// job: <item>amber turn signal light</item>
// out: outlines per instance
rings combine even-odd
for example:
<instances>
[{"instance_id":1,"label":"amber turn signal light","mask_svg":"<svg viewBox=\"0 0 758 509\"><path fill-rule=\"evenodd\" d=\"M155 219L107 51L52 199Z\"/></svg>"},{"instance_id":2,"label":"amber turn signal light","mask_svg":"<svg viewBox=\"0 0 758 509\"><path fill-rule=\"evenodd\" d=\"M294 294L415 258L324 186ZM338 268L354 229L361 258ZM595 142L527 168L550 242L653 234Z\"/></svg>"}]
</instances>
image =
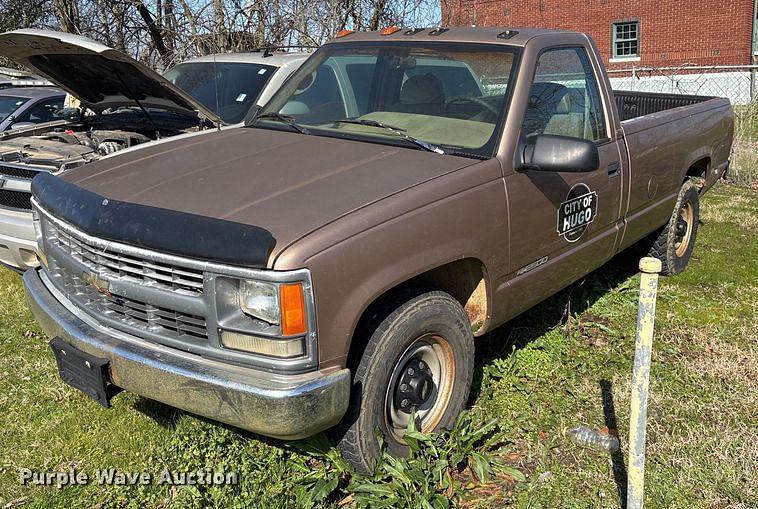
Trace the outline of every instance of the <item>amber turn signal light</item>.
<instances>
[{"instance_id":1,"label":"amber turn signal light","mask_svg":"<svg viewBox=\"0 0 758 509\"><path fill-rule=\"evenodd\" d=\"M280 297L281 319L282 335L287 336L300 335L305 333L307 329L306 311L302 283L284 284L280 286Z\"/></svg>"}]
</instances>

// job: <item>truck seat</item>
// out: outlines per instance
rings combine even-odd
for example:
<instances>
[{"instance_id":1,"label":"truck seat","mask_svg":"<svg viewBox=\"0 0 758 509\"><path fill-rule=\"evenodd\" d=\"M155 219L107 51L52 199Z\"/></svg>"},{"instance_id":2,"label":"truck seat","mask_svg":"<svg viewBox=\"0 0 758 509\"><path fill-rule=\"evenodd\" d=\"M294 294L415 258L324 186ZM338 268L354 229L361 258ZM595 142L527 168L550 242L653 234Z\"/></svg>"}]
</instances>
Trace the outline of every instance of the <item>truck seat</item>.
<instances>
[{"instance_id":1,"label":"truck seat","mask_svg":"<svg viewBox=\"0 0 758 509\"><path fill-rule=\"evenodd\" d=\"M535 82L532 86L530 92L529 100L525 114L523 126L525 136L531 136L545 133L548 124L552 118L557 112L558 105L567 93L567 88L561 84L550 82Z\"/></svg>"},{"instance_id":2,"label":"truck seat","mask_svg":"<svg viewBox=\"0 0 758 509\"><path fill-rule=\"evenodd\" d=\"M397 112L421 114L440 116L445 116L445 95L443 85L440 79L436 76L432 74L427 73L409 77L402 85L399 96L399 101L393 105L392 110Z\"/></svg>"},{"instance_id":3,"label":"truck seat","mask_svg":"<svg viewBox=\"0 0 758 509\"><path fill-rule=\"evenodd\" d=\"M584 102L584 98L579 90L571 89L566 89L566 92L556 106L555 111L548 121L543 132L545 134L550 134L575 137L578 138L586 138L585 125Z\"/></svg>"}]
</instances>

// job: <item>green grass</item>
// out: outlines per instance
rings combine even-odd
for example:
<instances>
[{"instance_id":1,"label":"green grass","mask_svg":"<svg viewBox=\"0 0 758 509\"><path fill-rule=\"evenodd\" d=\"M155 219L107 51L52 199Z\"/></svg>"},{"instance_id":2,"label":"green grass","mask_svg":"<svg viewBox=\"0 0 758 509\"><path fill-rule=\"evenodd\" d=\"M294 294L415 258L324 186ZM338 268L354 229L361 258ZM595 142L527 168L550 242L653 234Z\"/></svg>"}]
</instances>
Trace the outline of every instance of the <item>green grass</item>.
<instances>
[{"instance_id":1,"label":"green grass","mask_svg":"<svg viewBox=\"0 0 758 509\"><path fill-rule=\"evenodd\" d=\"M735 119L735 136L731 158L730 170L728 176L729 180L735 184L745 186L756 186L758 182L758 101L750 104L734 107Z\"/></svg>"},{"instance_id":2,"label":"green grass","mask_svg":"<svg viewBox=\"0 0 758 509\"><path fill-rule=\"evenodd\" d=\"M458 430L420 439L411 461L385 462L375 477L354 476L323 436L297 445L259 439L128 393L116 397L112 410L104 410L58 380L53 357L25 305L19 278L5 270L0 279L0 507L13 502L24 507L309 507L365 506L394 499L393 506L419 506L421 498L468 507L619 507L619 485L623 485L638 283L635 256L623 255L479 342L474 392L470 408ZM756 352L758 283L758 191L721 184L709 193L702 204L704 222L689 269L679 276L661 280L654 347L647 452L646 508L682 507L746 508L758 505L757 385L758 357ZM237 487L101 486L94 484L59 488L19 485L19 468L46 471L76 469L91 473L105 467L158 474L167 467L175 471L206 469L238 471L240 483ZM622 441L622 453L613 457L574 446L565 432L577 424L617 429ZM474 434L484 422L493 420L483 437Z\"/></svg>"}]
</instances>

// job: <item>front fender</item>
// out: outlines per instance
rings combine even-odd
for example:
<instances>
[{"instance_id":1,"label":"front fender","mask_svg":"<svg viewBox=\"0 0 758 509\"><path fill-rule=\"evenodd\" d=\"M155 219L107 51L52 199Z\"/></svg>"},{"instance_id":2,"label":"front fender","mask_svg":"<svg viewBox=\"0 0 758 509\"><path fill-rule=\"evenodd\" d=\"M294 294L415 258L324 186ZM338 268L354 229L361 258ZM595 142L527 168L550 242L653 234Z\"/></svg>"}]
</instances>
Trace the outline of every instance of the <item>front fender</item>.
<instances>
[{"instance_id":1,"label":"front fender","mask_svg":"<svg viewBox=\"0 0 758 509\"><path fill-rule=\"evenodd\" d=\"M311 235L284 251L275 264L277 269L298 263L295 252L307 253L302 262L312 273L318 326L320 368L344 367L354 332L363 313L374 301L388 291L420 274L453 261L468 258L478 258L485 266L485 273L492 279L507 268L508 242L507 205L500 167L495 159L453 173L405 191L345 217ZM327 238L339 240L326 243Z\"/></svg>"}]
</instances>

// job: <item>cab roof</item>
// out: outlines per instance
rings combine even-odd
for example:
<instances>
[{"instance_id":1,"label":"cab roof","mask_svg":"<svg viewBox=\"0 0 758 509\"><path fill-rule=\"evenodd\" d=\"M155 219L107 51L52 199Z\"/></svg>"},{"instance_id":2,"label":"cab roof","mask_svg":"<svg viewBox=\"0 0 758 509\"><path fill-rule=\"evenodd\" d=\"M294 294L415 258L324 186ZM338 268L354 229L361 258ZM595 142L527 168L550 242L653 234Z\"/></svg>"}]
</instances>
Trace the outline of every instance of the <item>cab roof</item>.
<instances>
[{"instance_id":1,"label":"cab roof","mask_svg":"<svg viewBox=\"0 0 758 509\"><path fill-rule=\"evenodd\" d=\"M403 28L389 35L382 35L382 31L354 32L344 36L331 39L328 43L369 42L431 41L467 43L478 43L501 44L514 46L524 46L531 38L554 34L577 34L572 31L513 27L475 27L470 27Z\"/></svg>"},{"instance_id":2,"label":"cab roof","mask_svg":"<svg viewBox=\"0 0 758 509\"><path fill-rule=\"evenodd\" d=\"M66 92L60 89L52 87L27 87L9 87L0 89L0 95L5 96L9 96L33 99L45 97L65 96Z\"/></svg>"},{"instance_id":3,"label":"cab roof","mask_svg":"<svg viewBox=\"0 0 758 509\"><path fill-rule=\"evenodd\" d=\"M300 52L280 52L276 51L269 53L258 51L259 52L236 53L225 53L198 57L186 60L177 65L188 63L206 62L231 63L248 63L268 65L276 67L281 67L290 62L299 62L303 61L309 57L312 53Z\"/></svg>"}]
</instances>

